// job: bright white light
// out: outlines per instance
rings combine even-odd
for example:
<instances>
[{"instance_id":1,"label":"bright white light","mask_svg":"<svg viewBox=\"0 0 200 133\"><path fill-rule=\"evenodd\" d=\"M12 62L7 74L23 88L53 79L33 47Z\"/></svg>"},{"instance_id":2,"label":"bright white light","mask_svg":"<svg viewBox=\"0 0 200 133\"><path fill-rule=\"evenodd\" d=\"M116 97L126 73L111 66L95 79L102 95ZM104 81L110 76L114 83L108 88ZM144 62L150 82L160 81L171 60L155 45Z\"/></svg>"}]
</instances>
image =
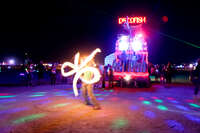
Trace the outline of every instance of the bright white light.
<instances>
[{"instance_id":1,"label":"bright white light","mask_svg":"<svg viewBox=\"0 0 200 133\"><path fill-rule=\"evenodd\" d=\"M14 59L10 59L8 62L9 65L14 65L15 64L15 60Z\"/></svg>"},{"instance_id":2,"label":"bright white light","mask_svg":"<svg viewBox=\"0 0 200 133\"><path fill-rule=\"evenodd\" d=\"M128 36L121 36L119 40L119 50L124 51L122 50L127 50L129 46L129 42L128 38L129 40Z\"/></svg>"},{"instance_id":3,"label":"bright white light","mask_svg":"<svg viewBox=\"0 0 200 133\"><path fill-rule=\"evenodd\" d=\"M139 40L134 40L132 43L132 48L135 52L136 51L142 50L142 42Z\"/></svg>"},{"instance_id":4,"label":"bright white light","mask_svg":"<svg viewBox=\"0 0 200 133\"><path fill-rule=\"evenodd\" d=\"M137 37L140 37L144 36L140 33L141 34L137 34Z\"/></svg>"},{"instance_id":5,"label":"bright white light","mask_svg":"<svg viewBox=\"0 0 200 133\"><path fill-rule=\"evenodd\" d=\"M82 62L81 62L80 66L79 63L78 65L79 59L80 54L78 53L75 55L74 64L73 64L69 62L65 62L61 67L61 71L62 75L66 77L75 74L73 81L73 88L75 96L78 96L77 82L79 78L83 81L82 82L86 83L87 84L92 84L99 81L101 76L99 70L97 68L93 67L87 67L87 63L91 61L98 52L102 52L101 51L99 48L95 50ZM86 72L89 71L93 73L94 74L93 79L89 80L84 79L80 76L84 73ZM65 67L67 67L68 66L72 68L72 70L68 72L66 72L64 71Z\"/></svg>"},{"instance_id":6,"label":"bright white light","mask_svg":"<svg viewBox=\"0 0 200 133\"><path fill-rule=\"evenodd\" d=\"M189 67L192 68L193 68L193 64L189 64Z\"/></svg>"},{"instance_id":7,"label":"bright white light","mask_svg":"<svg viewBox=\"0 0 200 133\"><path fill-rule=\"evenodd\" d=\"M127 75L123 78L127 81L129 81L131 79L130 75Z\"/></svg>"}]
</instances>

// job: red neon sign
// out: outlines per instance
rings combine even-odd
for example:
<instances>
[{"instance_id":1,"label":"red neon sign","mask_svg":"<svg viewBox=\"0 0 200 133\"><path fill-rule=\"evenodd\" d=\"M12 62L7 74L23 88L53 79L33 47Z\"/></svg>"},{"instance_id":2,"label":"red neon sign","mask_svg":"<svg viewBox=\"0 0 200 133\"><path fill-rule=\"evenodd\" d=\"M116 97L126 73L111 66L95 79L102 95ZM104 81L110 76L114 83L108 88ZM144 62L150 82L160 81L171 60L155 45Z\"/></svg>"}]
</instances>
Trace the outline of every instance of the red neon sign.
<instances>
[{"instance_id":1,"label":"red neon sign","mask_svg":"<svg viewBox=\"0 0 200 133\"><path fill-rule=\"evenodd\" d=\"M146 17L128 17L128 23L131 24L137 24L146 23ZM118 19L118 23L121 24L125 23L126 21L127 23L127 18L126 17L122 17Z\"/></svg>"}]
</instances>

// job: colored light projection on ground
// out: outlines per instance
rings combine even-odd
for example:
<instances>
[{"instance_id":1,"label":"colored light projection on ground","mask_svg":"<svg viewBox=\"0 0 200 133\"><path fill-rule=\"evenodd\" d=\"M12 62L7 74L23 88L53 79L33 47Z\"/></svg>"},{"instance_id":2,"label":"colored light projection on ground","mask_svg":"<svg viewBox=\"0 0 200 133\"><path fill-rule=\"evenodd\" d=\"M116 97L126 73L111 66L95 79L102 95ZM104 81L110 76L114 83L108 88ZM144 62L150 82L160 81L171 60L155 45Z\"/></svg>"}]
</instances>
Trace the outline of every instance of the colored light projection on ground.
<instances>
[{"instance_id":1,"label":"colored light projection on ground","mask_svg":"<svg viewBox=\"0 0 200 133\"><path fill-rule=\"evenodd\" d=\"M184 128L182 124L174 120L167 120L166 123L170 128L176 130L180 132L183 132L184 130Z\"/></svg>"},{"instance_id":2,"label":"colored light projection on ground","mask_svg":"<svg viewBox=\"0 0 200 133\"><path fill-rule=\"evenodd\" d=\"M35 97L28 100L32 101L43 100L49 98L47 97Z\"/></svg>"},{"instance_id":3,"label":"colored light projection on ground","mask_svg":"<svg viewBox=\"0 0 200 133\"><path fill-rule=\"evenodd\" d=\"M187 107L180 105L175 105L176 108L186 111L190 111Z\"/></svg>"},{"instance_id":4,"label":"colored light projection on ground","mask_svg":"<svg viewBox=\"0 0 200 133\"><path fill-rule=\"evenodd\" d=\"M168 110L168 108L162 105L158 105L157 107L159 110L163 110L164 111Z\"/></svg>"},{"instance_id":5,"label":"colored light projection on ground","mask_svg":"<svg viewBox=\"0 0 200 133\"><path fill-rule=\"evenodd\" d=\"M162 103L163 101L159 99L155 99L155 102Z\"/></svg>"},{"instance_id":6,"label":"colored light projection on ground","mask_svg":"<svg viewBox=\"0 0 200 133\"><path fill-rule=\"evenodd\" d=\"M2 99L4 100L0 100L0 103L3 103L14 102L17 100L15 99Z\"/></svg>"},{"instance_id":7,"label":"colored light projection on ground","mask_svg":"<svg viewBox=\"0 0 200 133\"><path fill-rule=\"evenodd\" d=\"M143 104L149 105L153 104L149 101L143 101Z\"/></svg>"},{"instance_id":8,"label":"colored light projection on ground","mask_svg":"<svg viewBox=\"0 0 200 133\"><path fill-rule=\"evenodd\" d=\"M28 110L30 108L26 107L17 107L19 108L15 108L7 110L0 111L0 114L9 114L18 112Z\"/></svg>"},{"instance_id":9,"label":"colored light projection on ground","mask_svg":"<svg viewBox=\"0 0 200 133\"><path fill-rule=\"evenodd\" d=\"M200 123L200 116L198 117L193 116L188 114L183 115L188 119L197 123Z\"/></svg>"},{"instance_id":10,"label":"colored light projection on ground","mask_svg":"<svg viewBox=\"0 0 200 133\"><path fill-rule=\"evenodd\" d=\"M74 64L73 64L69 62L65 62L61 67L61 72L64 77L67 77L72 75L75 74L73 81L73 88L75 96L78 96L77 82L80 77L81 81L87 84L91 84L95 83L99 81L101 76L99 71L98 69L94 67L88 66L87 65L95 56L98 53L102 51L98 48L96 49L82 62L81 63L79 66L78 62L79 64L79 58L80 54L78 53L75 55ZM93 74L93 79L89 80L85 79L81 77L82 74L86 72L92 72ZM67 67L71 67L72 69L71 71L67 72L65 72L65 68Z\"/></svg>"},{"instance_id":11,"label":"colored light projection on ground","mask_svg":"<svg viewBox=\"0 0 200 133\"><path fill-rule=\"evenodd\" d=\"M35 114L24 117L18 119L13 121L14 124L18 124L30 121L41 118L47 115L44 113L38 113L40 114Z\"/></svg>"},{"instance_id":12,"label":"colored light projection on ground","mask_svg":"<svg viewBox=\"0 0 200 133\"><path fill-rule=\"evenodd\" d=\"M32 95L29 96L32 97L38 97L46 95L44 94L48 92L36 92Z\"/></svg>"},{"instance_id":13,"label":"colored light projection on ground","mask_svg":"<svg viewBox=\"0 0 200 133\"><path fill-rule=\"evenodd\" d=\"M113 129L118 129L123 128L128 126L128 122L129 123L127 119L123 118L117 118L119 119L115 119L112 124L111 127Z\"/></svg>"},{"instance_id":14,"label":"colored light projection on ground","mask_svg":"<svg viewBox=\"0 0 200 133\"><path fill-rule=\"evenodd\" d=\"M133 110L134 111L139 109L139 107L134 105L132 105L131 107L130 105L130 110Z\"/></svg>"},{"instance_id":15,"label":"colored light projection on ground","mask_svg":"<svg viewBox=\"0 0 200 133\"><path fill-rule=\"evenodd\" d=\"M188 105L198 108L200 108L200 106L196 104L191 103Z\"/></svg>"},{"instance_id":16,"label":"colored light projection on ground","mask_svg":"<svg viewBox=\"0 0 200 133\"><path fill-rule=\"evenodd\" d=\"M53 108L57 108L66 106L70 104L71 103L64 103L60 104L57 104L51 107Z\"/></svg>"},{"instance_id":17,"label":"colored light projection on ground","mask_svg":"<svg viewBox=\"0 0 200 133\"><path fill-rule=\"evenodd\" d=\"M0 98L12 98L17 96L15 95L3 95L5 96L0 96Z\"/></svg>"},{"instance_id":18,"label":"colored light projection on ground","mask_svg":"<svg viewBox=\"0 0 200 133\"><path fill-rule=\"evenodd\" d=\"M155 113L151 111L145 111L144 113L144 117L145 116L149 118L152 119L156 117Z\"/></svg>"}]
</instances>

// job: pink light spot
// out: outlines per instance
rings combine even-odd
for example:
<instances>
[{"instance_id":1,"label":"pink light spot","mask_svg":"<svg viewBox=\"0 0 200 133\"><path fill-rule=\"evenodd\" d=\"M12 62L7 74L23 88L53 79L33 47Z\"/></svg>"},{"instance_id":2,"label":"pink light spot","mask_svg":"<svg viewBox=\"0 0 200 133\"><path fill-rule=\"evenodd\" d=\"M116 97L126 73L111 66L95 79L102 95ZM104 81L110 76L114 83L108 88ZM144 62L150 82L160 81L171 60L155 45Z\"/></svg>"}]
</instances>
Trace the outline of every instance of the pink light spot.
<instances>
[{"instance_id":1,"label":"pink light spot","mask_svg":"<svg viewBox=\"0 0 200 133\"><path fill-rule=\"evenodd\" d=\"M190 103L195 102L193 100L189 99L187 99L186 102Z\"/></svg>"},{"instance_id":2,"label":"pink light spot","mask_svg":"<svg viewBox=\"0 0 200 133\"><path fill-rule=\"evenodd\" d=\"M150 98L157 99L158 99L158 97L152 97Z\"/></svg>"},{"instance_id":3,"label":"pink light spot","mask_svg":"<svg viewBox=\"0 0 200 133\"><path fill-rule=\"evenodd\" d=\"M173 100L175 99L171 97L167 97L168 100Z\"/></svg>"},{"instance_id":4,"label":"pink light spot","mask_svg":"<svg viewBox=\"0 0 200 133\"><path fill-rule=\"evenodd\" d=\"M1 96L11 95L9 93L0 93L0 97Z\"/></svg>"},{"instance_id":5,"label":"pink light spot","mask_svg":"<svg viewBox=\"0 0 200 133\"><path fill-rule=\"evenodd\" d=\"M110 98L111 101L116 101L120 99L116 97L115 97Z\"/></svg>"},{"instance_id":6,"label":"pink light spot","mask_svg":"<svg viewBox=\"0 0 200 133\"><path fill-rule=\"evenodd\" d=\"M139 97L139 100L144 100L144 97Z\"/></svg>"}]
</instances>

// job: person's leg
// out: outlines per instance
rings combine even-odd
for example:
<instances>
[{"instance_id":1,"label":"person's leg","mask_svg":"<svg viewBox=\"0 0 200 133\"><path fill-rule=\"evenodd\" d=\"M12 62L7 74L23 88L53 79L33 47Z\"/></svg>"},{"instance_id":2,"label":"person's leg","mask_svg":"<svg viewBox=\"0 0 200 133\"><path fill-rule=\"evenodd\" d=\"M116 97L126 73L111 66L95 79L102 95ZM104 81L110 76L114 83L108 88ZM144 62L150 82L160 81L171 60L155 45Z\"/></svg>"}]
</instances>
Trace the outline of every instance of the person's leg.
<instances>
[{"instance_id":1,"label":"person's leg","mask_svg":"<svg viewBox=\"0 0 200 133\"><path fill-rule=\"evenodd\" d=\"M89 105L89 102L87 92L87 88L86 84L82 84L82 89L81 87L82 93L82 95L84 99L84 103L87 105Z\"/></svg>"},{"instance_id":2,"label":"person's leg","mask_svg":"<svg viewBox=\"0 0 200 133\"><path fill-rule=\"evenodd\" d=\"M94 109L100 109L100 106L96 99L95 95L94 97L93 89L93 85L87 85L88 94L94 106Z\"/></svg>"},{"instance_id":3,"label":"person's leg","mask_svg":"<svg viewBox=\"0 0 200 133\"><path fill-rule=\"evenodd\" d=\"M193 82L194 84L194 88L195 86L194 91L194 101L198 100L197 99L198 90L199 90L197 81L195 79Z\"/></svg>"}]
</instances>

